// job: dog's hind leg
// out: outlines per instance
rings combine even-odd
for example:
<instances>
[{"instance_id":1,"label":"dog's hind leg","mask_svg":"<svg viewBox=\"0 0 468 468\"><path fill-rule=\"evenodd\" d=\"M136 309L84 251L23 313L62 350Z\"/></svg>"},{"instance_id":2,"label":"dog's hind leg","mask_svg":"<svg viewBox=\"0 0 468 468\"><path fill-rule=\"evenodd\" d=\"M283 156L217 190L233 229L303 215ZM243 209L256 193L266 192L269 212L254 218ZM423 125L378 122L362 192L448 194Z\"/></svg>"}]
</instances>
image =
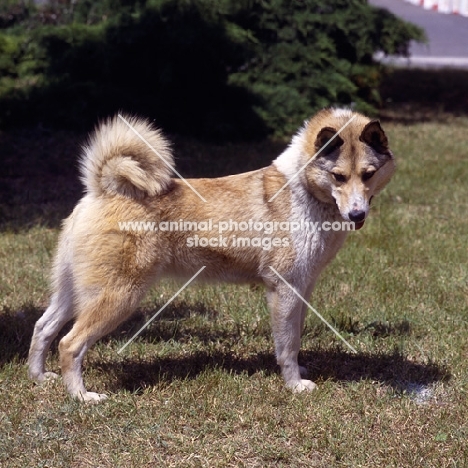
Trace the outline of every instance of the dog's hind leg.
<instances>
[{"instance_id":1,"label":"dog's hind leg","mask_svg":"<svg viewBox=\"0 0 468 468\"><path fill-rule=\"evenodd\" d=\"M82 376L82 363L87 350L99 339L113 330L133 313L147 288L135 287L128 284L119 286L114 283L112 289L107 286L93 297L82 299L82 303L77 305L76 320L71 330L59 343L60 360L63 380L68 392L74 397L83 401L99 401L105 399L106 395L86 391Z\"/></svg>"},{"instance_id":2,"label":"dog's hind leg","mask_svg":"<svg viewBox=\"0 0 468 468\"><path fill-rule=\"evenodd\" d=\"M39 383L49 378L56 378L57 374L45 371L45 364L46 356L52 342L64 325L72 319L73 315L73 280L68 267L65 266L57 279L56 290L53 295L49 306L41 318L36 322L29 352L28 363L28 376Z\"/></svg>"}]
</instances>

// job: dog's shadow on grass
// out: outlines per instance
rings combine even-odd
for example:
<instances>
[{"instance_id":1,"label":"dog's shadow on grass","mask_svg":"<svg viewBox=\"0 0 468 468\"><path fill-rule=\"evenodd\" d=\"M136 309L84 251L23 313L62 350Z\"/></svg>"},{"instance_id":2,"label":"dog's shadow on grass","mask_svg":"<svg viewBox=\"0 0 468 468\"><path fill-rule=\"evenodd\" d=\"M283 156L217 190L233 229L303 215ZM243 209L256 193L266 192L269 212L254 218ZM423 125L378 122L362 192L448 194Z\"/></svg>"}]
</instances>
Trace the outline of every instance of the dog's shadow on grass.
<instances>
[{"instance_id":1,"label":"dog's shadow on grass","mask_svg":"<svg viewBox=\"0 0 468 468\"><path fill-rule=\"evenodd\" d=\"M251 333L264 335L271 344L268 350L252 353L240 354L229 349L229 344L239 340L239 335L235 329L216 330L212 323L208 322L206 326L200 325L190 328L189 336L199 343L206 344L206 349L192 351L187 342L187 353L180 356L155 357L151 360L146 356L139 360L127 357L112 362L94 361L94 365L99 367L105 375L109 375L109 389L114 392L123 389L137 393L148 387L172 382L176 380L194 379L204 372L216 369L232 374L244 374L251 376L261 371L264 375L279 374L280 370L273 352L273 343L269 327L263 327ZM440 381L448 381L451 377L449 370L445 367L434 362L422 363L408 359L398 351L369 353L365 352L352 353L339 347L318 347L314 349L302 349L299 356L299 362L308 368L308 378L312 380L328 380L350 382L368 380L387 385L399 391L407 389L411 385L427 385ZM145 342L153 342L159 340L187 341L187 336L174 325L179 319L183 319L187 308L195 309L193 305L174 307L167 312L170 317L165 323L143 332L140 338ZM382 324L381 328L385 328L385 333L377 333L380 324L373 323L362 328L361 333L371 333L377 340L392 334L410 334L410 324L403 323ZM205 315L217 314L200 303L195 305L196 312ZM211 343L226 343L214 351Z\"/></svg>"},{"instance_id":2,"label":"dog's shadow on grass","mask_svg":"<svg viewBox=\"0 0 468 468\"><path fill-rule=\"evenodd\" d=\"M35 322L40 318L44 310L35 306L29 305L25 305L18 310L14 310L4 309L0 314L0 367L11 362L21 361L27 358L30 343Z\"/></svg>"},{"instance_id":3,"label":"dog's shadow on grass","mask_svg":"<svg viewBox=\"0 0 468 468\"><path fill-rule=\"evenodd\" d=\"M99 369L110 390L116 392L122 389L137 393L145 388L178 380L193 379L207 370L218 369L230 373L252 375L261 372L266 375L279 374L279 369L273 351L273 342L268 350L241 355L229 350L228 344L240 339L235 329L220 329L209 320L205 326L197 324L190 328L189 337L205 345L206 349L190 350L190 343L187 343L187 355L171 356L137 359L117 356L115 360L94 359L84 366L92 366ZM424 363L410 360L397 351L372 353L360 352L353 354L340 348L319 348L313 349L302 349L298 360L308 368L310 380L328 380L350 382L369 380L388 385L397 390L404 390L409 384L426 385L440 381L448 381L452 376L447 368L434 362ZM43 309L25 305L20 311L10 311L0 314L0 334L2 341L2 349L0 353L0 366L12 362L20 362L26 359L35 321L42 315ZM194 312L205 316L217 314L202 304L189 304L181 303L166 310L164 319L142 333L139 339L148 342L173 340L186 342L189 338L179 329L178 322ZM137 313L131 320L102 340L109 342L122 338L123 332L127 338L133 336L127 332L137 330L148 319L147 314ZM52 345L52 350L56 353L57 341L71 328L69 323ZM209 344L219 340L225 343L221 349L213 350ZM270 335L270 331L265 328L250 333Z\"/></svg>"},{"instance_id":4,"label":"dog's shadow on grass","mask_svg":"<svg viewBox=\"0 0 468 468\"><path fill-rule=\"evenodd\" d=\"M156 358L153 362L136 362L130 359L125 359L117 363L101 362L95 364L105 373L113 374L113 382L110 386L110 391L118 391L123 388L129 391L138 393L145 388L178 380L194 379L200 374L210 369L220 369L229 373L253 375L260 371L265 375L279 374L279 368L272 352L261 352L247 357L239 357L229 352L219 351L198 351L187 356ZM379 353L363 353L353 354L339 349L302 350L300 354L300 362L308 367L308 378L312 380L328 380L350 382L369 380L390 386L399 391L406 389L410 385L427 385L440 381L448 381L451 376L447 369L434 363L420 363L409 360L400 354L395 352L389 354Z\"/></svg>"}]
</instances>

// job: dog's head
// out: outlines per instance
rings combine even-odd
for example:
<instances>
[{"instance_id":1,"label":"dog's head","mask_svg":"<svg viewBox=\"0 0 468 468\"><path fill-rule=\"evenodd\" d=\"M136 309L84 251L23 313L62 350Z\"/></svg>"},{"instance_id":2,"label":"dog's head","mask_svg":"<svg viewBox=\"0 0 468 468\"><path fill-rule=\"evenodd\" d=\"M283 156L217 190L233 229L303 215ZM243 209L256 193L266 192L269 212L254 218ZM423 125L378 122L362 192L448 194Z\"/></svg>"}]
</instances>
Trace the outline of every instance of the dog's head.
<instances>
[{"instance_id":1,"label":"dog's head","mask_svg":"<svg viewBox=\"0 0 468 468\"><path fill-rule=\"evenodd\" d=\"M344 220L354 222L356 230L362 227L368 214L372 198L384 188L391 178L395 170L395 164L393 155L389 148L388 140L379 122L345 109L328 109L320 112L307 123L301 138L303 146L302 152L305 177L308 191L321 201L335 204Z\"/></svg>"}]
</instances>

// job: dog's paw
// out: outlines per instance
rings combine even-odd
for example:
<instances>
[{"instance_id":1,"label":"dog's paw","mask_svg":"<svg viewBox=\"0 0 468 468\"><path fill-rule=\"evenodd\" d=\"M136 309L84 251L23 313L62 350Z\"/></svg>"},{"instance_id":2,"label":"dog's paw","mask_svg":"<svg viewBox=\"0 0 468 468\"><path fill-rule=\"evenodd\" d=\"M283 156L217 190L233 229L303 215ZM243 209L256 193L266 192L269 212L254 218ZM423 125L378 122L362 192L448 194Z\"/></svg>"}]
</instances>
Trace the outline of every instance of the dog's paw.
<instances>
[{"instance_id":1,"label":"dog's paw","mask_svg":"<svg viewBox=\"0 0 468 468\"><path fill-rule=\"evenodd\" d=\"M317 385L313 382L309 380L301 379L301 380L289 382L285 385L293 391L293 393L310 392L316 389Z\"/></svg>"},{"instance_id":2,"label":"dog's paw","mask_svg":"<svg viewBox=\"0 0 468 468\"><path fill-rule=\"evenodd\" d=\"M85 393L80 393L77 397L78 400L91 404L98 403L107 399L107 395L103 394L99 394L94 392L87 392Z\"/></svg>"}]
</instances>

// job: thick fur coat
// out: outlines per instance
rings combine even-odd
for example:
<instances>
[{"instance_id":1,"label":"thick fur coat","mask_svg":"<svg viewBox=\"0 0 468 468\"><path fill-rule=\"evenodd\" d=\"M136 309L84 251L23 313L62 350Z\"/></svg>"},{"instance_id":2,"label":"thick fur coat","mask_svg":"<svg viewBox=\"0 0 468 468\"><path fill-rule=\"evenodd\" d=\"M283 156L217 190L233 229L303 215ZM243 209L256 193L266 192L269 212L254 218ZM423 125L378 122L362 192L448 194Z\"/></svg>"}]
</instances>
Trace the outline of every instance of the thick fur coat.
<instances>
[{"instance_id":1,"label":"thick fur coat","mask_svg":"<svg viewBox=\"0 0 468 468\"><path fill-rule=\"evenodd\" d=\"M87 192L63 225L53 270L53 293L50 305L35 327L29 355L29 376L39 382L56 375L45 370L46 355L52 341L67 322L74 320L73 328L59 343L61 370L64 382L71 395L85 401L104 400L105 395L87 391L82 378L82 361L89 347L131 315L150 286L163 276L188 279L204 267L199 276L200 280L260 283L264 284L270 313L277 360L287 386L297 392L314 389L315 384L301 376L305 370L297 364L301 333L307 308L291 288L308 300L320 273L336 254L347 236L347 229L329 229L346 223L360 229L367 218L372 197L380 192L390 180L395 168L394 158L389 148L387 138L379 123L346 109L325 109L310 119L292 140L291 144L270 166L251 172L216 179L173 179L174 162L170 145L159 131L142 119L118 116L102 124L91 137L81 160L81 175Z\"/></svg>"}]
</instances>

